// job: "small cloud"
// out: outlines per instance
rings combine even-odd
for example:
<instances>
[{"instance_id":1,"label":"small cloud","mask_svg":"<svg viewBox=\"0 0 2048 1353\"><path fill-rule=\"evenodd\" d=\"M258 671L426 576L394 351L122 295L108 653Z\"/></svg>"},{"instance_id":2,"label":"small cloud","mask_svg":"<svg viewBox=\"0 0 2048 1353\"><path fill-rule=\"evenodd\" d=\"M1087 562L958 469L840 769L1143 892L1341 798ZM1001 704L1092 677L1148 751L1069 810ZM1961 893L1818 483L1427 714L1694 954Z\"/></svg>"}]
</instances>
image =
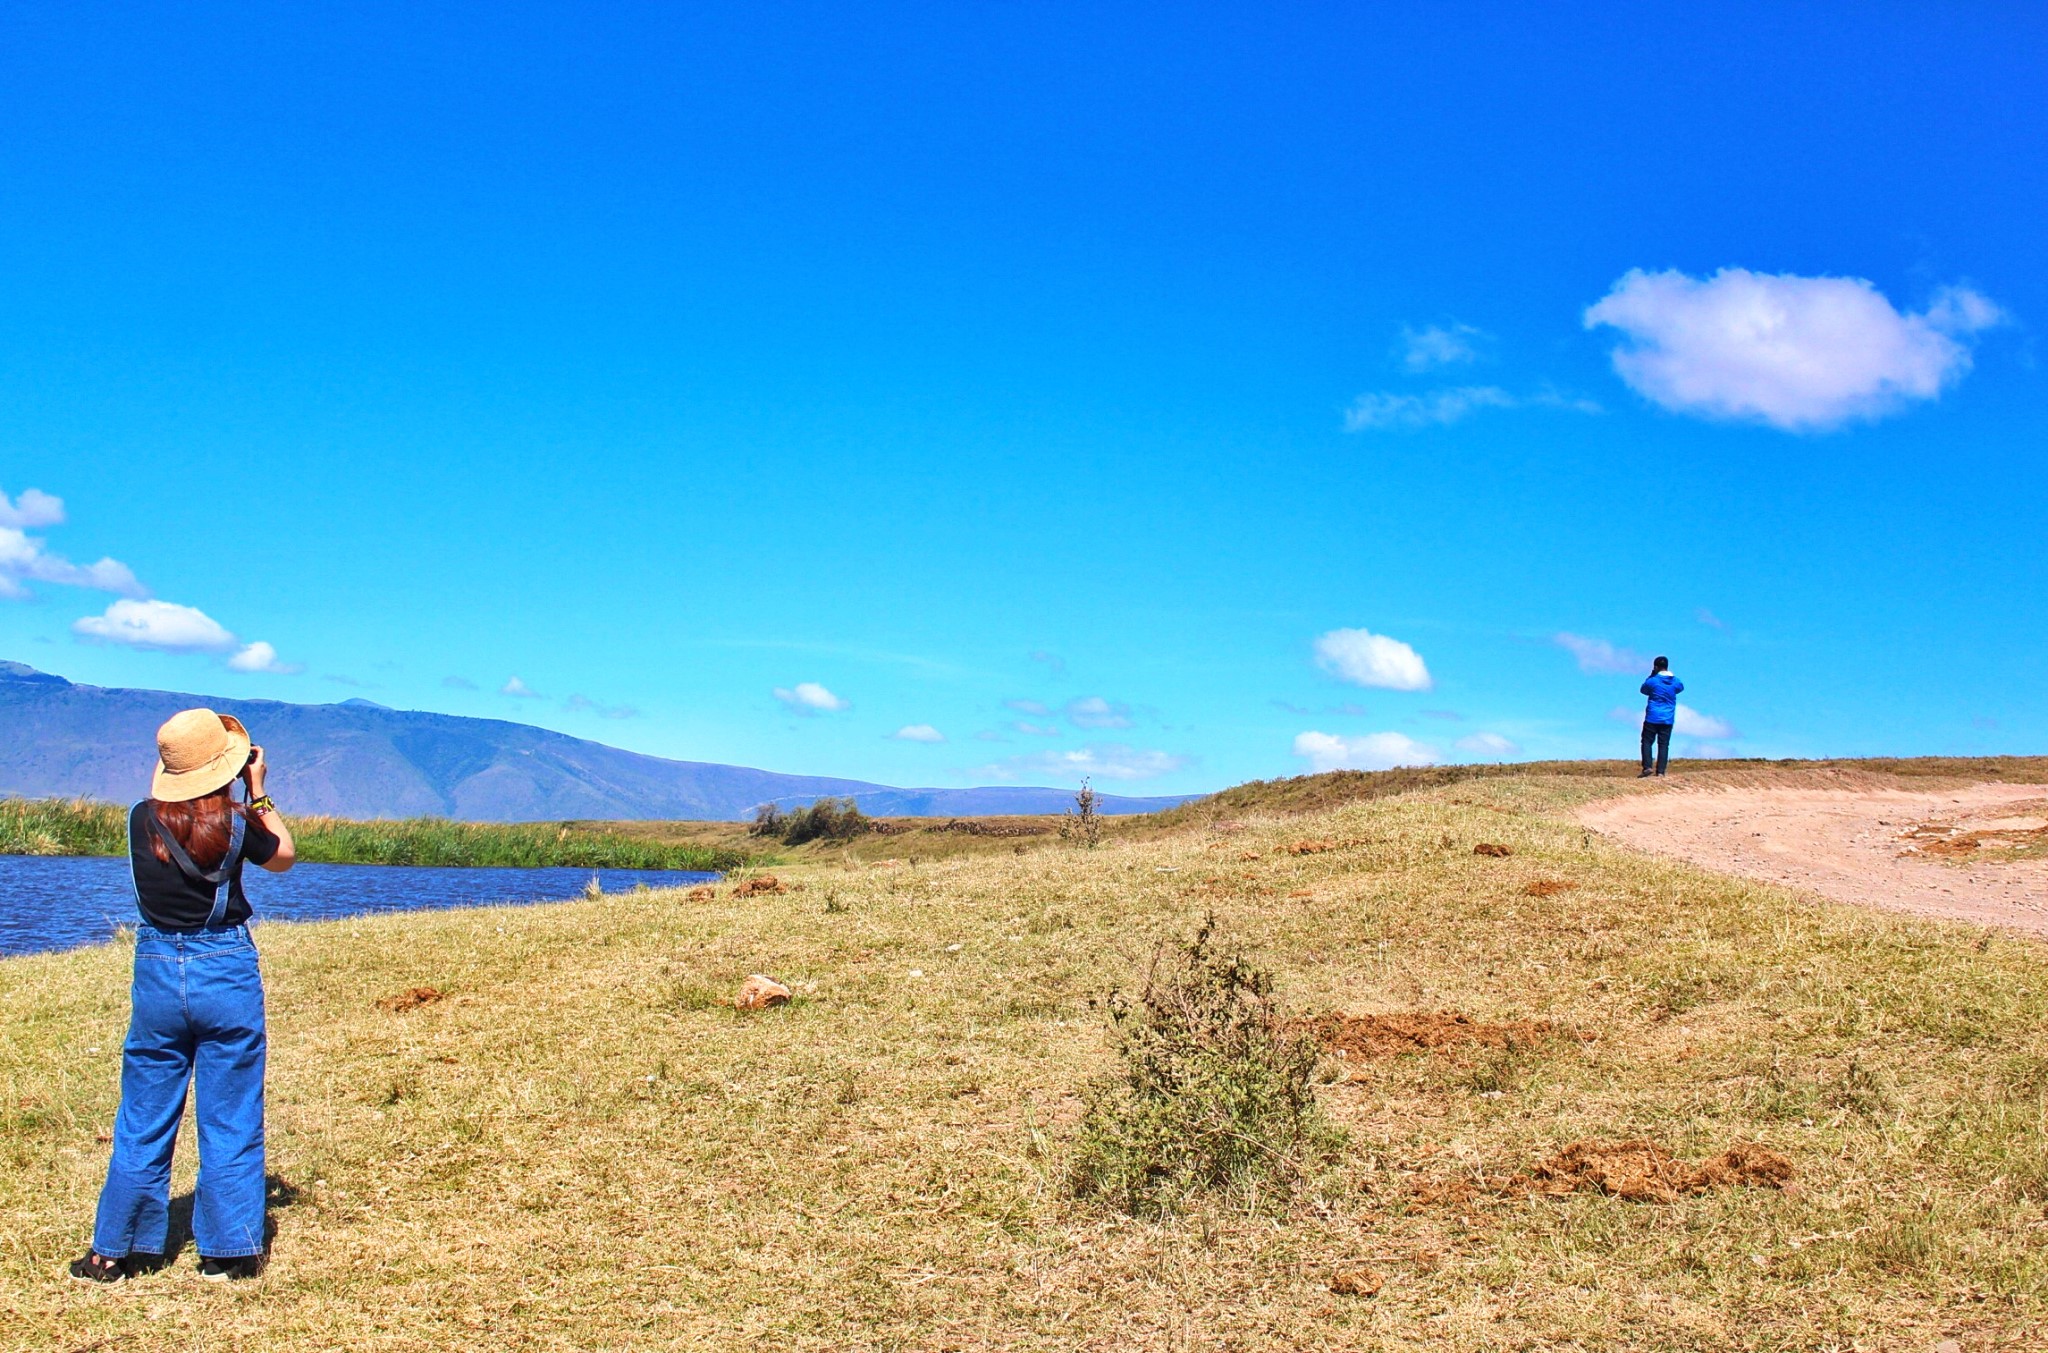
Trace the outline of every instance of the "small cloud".
<instances>
[{"instance_id":1,"label":"small cloud","mask_svg":"<svg viewBox=\"0 0 2048 1353\"><path fill-rule=\"evenodd\" d=\"M1347 432L1389 429L1413 429L1454 424L1484 408L1513 408L1517 402L1506 390L1490 385L1441 390L1419 395L1390 392L1374 392L1359 395L1345 414L1344 425Z\"/></svg>"},{"instance_id":2,"label":"small cloud","mask_svg":"<svg viewBox=\"0 0 2048 1353\"><path fill-rule=\"evenodd\" d=\"M302 664L291 664L280 662L276 650L269 642L255 641L243 647L227 659L225 665L236 672L290 675L302 673L305 669Z\"/></svg>"},{"instance_id":3,"label":"small cloud","mask_svg":"<svg viewBox=\"0 0 2048 1353\"><path fill-rule=\"evenodd\" d=\"M1043 725L1021 720L1009 722L1007 727L1015 732L1029 736L1040 737L1061 737L1061 730L1055 725Z\"/></svg>"},{"instance_id":4,"label":"small cloud","mask_svg":"<svg viewBox=\"0 0 2048 1353\"><path fill-rule=\"evenodd\" d=\"M1462 714L1449 710L1423 710L1419 712L1422 717L1443 721L1459 722L1463 720Z\"/></svg>"},{"instance_id":5,"label":"small cloud","mask_svg":"<svg viewBox=\"0 0 2048 1353\"><path fill-rule=\"evenodd\" d=\"M1301 716L1313 716L1317 711L1284 699L1274 699L1268 702L1281 711Z\"/></svg>"},{"instance_id":6,"label":"small cloud","mask_svg":"<svg viewBox=\"0 0 2048 1353\"><path fill-rule=\"evenodd\" d=\"M1702 624L1718 630L1724 630L1728 627L1714 612L1704 606L1696 609L1696 619Z\"/></svg>"},{"instance_id":7,"label":"small cloud","mask_svg":"<svg viewBox=\"0 0 2048 1353\"><path fill-rule=\"evenodd\" d=\"M1647 673L1651 660L1631 649L1614 645L1607 640L1587 637L1565 632L1560 632L1553 636L1553 643L1572 654L1582 672L1590 674L1612 674Z\"/></svg>"},{"instance_id":8,"label":"small cloud","mask_svg":"<svg viewBox=\"0 0 2048 1353\"><path fill-rule=\"evenodd\" d=\"M1005 700L1003 703L1005 707L1021 714L1034 717L1048 717L1051 713L1050 708L1043 703L1035 700L1019 698Z\"/></svg>"},{"instance_id":9,"label":"small cloud","mask_svg":"<svg viewBox=\"0 0 2048 1353\"><path fill-rule=\"evenodd\" d=\"M914 724L903 726L889 736L894 740L926 744L945 743L946 737L931 724Z\"/></svg>"},{"instance_id":10,"label":"small cloud","mask_svg":"<svg viewBox=\"0 0 2048 1353\"><path fill-rule=\"evenodd\" d=\"M30 595L26 582L39 582L92 589L139 599L147 596L147 591L127 566L107 557L91 565L78 565L48 551L41 540L16 527L0 526L0 598L21 599Z\"/></svg>"},{"instance_id":11,"label":"small cloud","mask_svg":"<svg viewBox=\"0 0 2048 1353\"><path fill-rule=\"evenodd\" d=\"M536 699L543 698L539 693L529 688L519 676L513 674L502 686L499 693L505 696L523 699Z\"/></svg>"},{"instance_id":12,"label":"small cloud","mask_svg":"<svg viewBox=\"0 0 2048 1353\"><path fill-rule=\"evenodd\" d=\"M1029 660L1047 667L1050 675L1056 679L1065 677L1067 670L1067 665L1061 655L1042 649L1029 653Z\"/></svg>"},{"instance_id":13,"label":"small cloud","mask_svg":"<svg viewBox=\"0 0 2048 1353\"><path fill-rule=\"evenodd\" d=\"M1674 734L1690 737L1717 741L1738 740L1741 735L1732 724L1724 720L1700 713L1680 702L1676 708Z\"/></svg>"},{"instance_id":14,"label":"small cloud","mask_svg":"<svg viewBox=\"0 0 2048 1353\"><path fill-rule=\"evenodd\" d=\"M1065 706L1065 715L1073 726L1086 730L1124 729L1132 726L1129 706L1118 703L1114 703L1100 696L1074 698Z\"/></svg>"},{"instance_id":15,"label":"small cloud","mask_svg":"<svg viewBox=\"0 0 2048 1353\"><path fill-rule=\"evenodd\" d=\"M1492 337L1484 331L1461 322L1447 325L1431 325L1419 330L1404 326L1396 351L1405 370L1411 373L1420 373L1447 366L1475 362L1480 356L1479 346Z\"/></svg>"},{"instance_id":16,"label":"small cloud","mask_svg":"<svg viewBox=\"0 0 2048 1353\"><path fill-rule=\"evenodd\" d=\"M443 678L441 684L445 688L468 691L475 691L479 689L476 683L464 677L456 675L451 675Z\"/></svg>"},{"instance_id":17,"label":"small cloud","mask_svg":"<svg viewBox=\"0 0 2048 1353\"><path fill-rule=\"evenodd\" d=\"M24 491L11 501L5 491L0 491L0 528L35 529L63 524L65 513L62 500L39 490L31 488Z\"/></svg>"},{"instance_id":18,"label":"small cloud","mask_svg":"<svg viewBox=\"0 0 2048 1353\"><path fill-rule=\"evenodd\" d=\"M1406 643L1362 629L1333 629L1313 641L1318 665L1340 679L1356 685L1401 691L1427 691L1434 683L1421 656Z\"/></svg>"},{"instance_id":19,"label":"small cloud","mask_svg":"<svg viewBox=\"0 0 2048 1353\"><path fill-rule=\"evenodd\" d=\"M219 652L234 648L238 642L232 633L196 608L158 600L123 599L111 603L102 615L81 618L71 626L75 635L88 642L114 643L144 649L172 652Z\"/></svg>"},{"instance_id":20,"label":"small cloud","mask_svg":"<svg viewBox=\"0 0 2048 1353\"><path fill-rule=\"evenodd\" d=\"M1519 753L1521 749L1518 744L1502 735L1491 732L1479 732L1460 739L1454 745L1459 750L1473 755L1500 758L1505 758Z\"/></svg>"},{"instance_id":21,"label":"small cloud","mask_svg":"<svg viewBox=\"0 0 2048 1353\"><path fill-rule=\"evenodd\" d=\"M1680 272L1631 270L1583 315L1585 328L1613 327L1625 336L1610 358L1617 375L1635 391L1664 409L1707 418L1755 422L1793 432L1825 431L1855 420L1879 419L1916 401L1932 400L1971 370L1970 337L2005 320L1998 305L1962 286L1945 289L1920 313L1902 313L1870 282L1861 278L1759 273L1726 267L1704 280Z\"/></svg>"},{"instance_id":22,"label":"small cloud","mask_svg":"<svg viewBox=\"0 0 2048 1353\"><path fill-rule=\"evenodd\" d=\"M1442 389L1421 394L1374 392L1359 395L1345 414L1345 431L1409 430L1455 424L1485 409L1537 409L1592 414L1605 411L1594 401L1546 389L1520 396L1496 386L1467 386Z\"/></svg>"},{"instance_id":23,"label":"small cloud","mask_svg":"<svg viewBox=\"0 0 2048 1353\"><path fill-rule=\"evenodd\" d=\"M1120 744L1099 744L1068 750L1035 753L1016 757L981 768L976 773L1003 780L1043 777L1076 782L1085 777L1113 781L1129 781L1155 778L1181 770L1189 764L1189 758L1160 750L1139 749Z\"/></svg>"},{"instance_id":24,"label":"small cloud","mask_svg":"<svg viewBox=\"0 0 2048 1353\"><path fill-rule=\"evenodd\" d=\"M775 688L773 694L776 699L796 712L807 716L827 712L838 712L850 708L850 704L817 682L799 682L792 688Z\"/></svg>"},{"instance_id":25,"label":"small cloud","mask_svg":"<svg viewBox=\"0 0 2048 1353\"><path fill-rule=\"evenodd\" d=\"M368 689L373 688L366 683L351 676L340 674L323 674L321 680L345 687L357 689Z\"/></svg>"},{"instance_id":26,"label":"small cloud","mask_svg":"<svg viewBox=\"0 0 2048 1353\"><path fill-rule=\"evenodd\" d=\"M980 730L974 736L977 741L993 743L1007 743L1011 740L997 730Z\"/></svg>"},{"instance_id":27,"label":"small cloud","mask_svg":"<svg viewBox=\"0 0 2048 1353\"><path fill-rule=\"evenodd\" d=\"M1437 764L1442 758L1436 748L1416 741L1398 732L1388 731L1348 737L1316 731L1304 731L1293 740L1293 753L1307 761L1315 772L1343 769L1382 770L1405 766L1425 766Z\"/></svg>"},{"instance_id":28,"label":"small cloud","mask_svg":"<svg viewBox=\"0 0 2048 1353\"><path fill-rule=\"evenodd\" d=\"M638 717L639 711L631 706L605 706L581 694L572 694L564 703L564 708L572 712L593 712L603 718L616 719L627 719Z\"/></svg>"},{"instance_id":29,"label":"small cloud","mask_svg":"<svg viewBox=\"0 0 2048 1353\"><path fill-rule=\"evenodd\" d=\"M1681 702L1676 708L1674 735L1718 741L1731 741L1740 739L1740 732L1728 721L1699 713ZM1617 722L1628 724L1640 724L1644 710L1640 707L1619 706L1610 710L1608 717Z\"/></svg>"}]
</instances>

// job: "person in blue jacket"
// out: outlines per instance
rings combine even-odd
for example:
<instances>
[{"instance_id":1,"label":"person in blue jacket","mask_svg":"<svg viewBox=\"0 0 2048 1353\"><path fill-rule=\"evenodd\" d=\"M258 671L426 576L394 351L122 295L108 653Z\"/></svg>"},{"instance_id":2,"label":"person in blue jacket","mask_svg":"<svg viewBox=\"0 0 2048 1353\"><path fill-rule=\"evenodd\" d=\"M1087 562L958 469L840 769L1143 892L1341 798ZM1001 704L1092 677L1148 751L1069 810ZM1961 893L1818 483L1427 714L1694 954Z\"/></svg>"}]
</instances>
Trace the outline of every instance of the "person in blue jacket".
<instances>
[{"instance_id":1,"label":"person in blue jacket","mask_svg":"<svg viewBox=\"0 0 2048 1353\"><path fill-rule=\"evenodd\" d=\"M1641 734L1641 767L1638 778L1652 776L1654 750L1654 775L1666 776L1671 738L1675 721L1678 695L1685 689L1683 682L1670 672L1668 658L1659 656L1654 659L1652 672L1639 689L1648 699Z\"/></svg>"}]
</instances>

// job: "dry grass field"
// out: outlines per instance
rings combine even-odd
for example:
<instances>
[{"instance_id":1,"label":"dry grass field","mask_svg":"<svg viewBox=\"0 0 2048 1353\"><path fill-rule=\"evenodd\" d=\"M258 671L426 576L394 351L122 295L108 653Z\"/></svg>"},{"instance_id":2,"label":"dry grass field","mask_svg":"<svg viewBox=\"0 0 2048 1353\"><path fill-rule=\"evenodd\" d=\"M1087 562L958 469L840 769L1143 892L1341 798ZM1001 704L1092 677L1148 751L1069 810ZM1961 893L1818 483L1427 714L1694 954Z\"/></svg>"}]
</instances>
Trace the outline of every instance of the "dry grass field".
<instances>
[{"instance_id":1,"label":"dry grass field","mask_svg":"<svg viewBox=\"0 0 2048 1353\"><path fill-rule=\"evenodd\" d=\"M86 1241L114 1106L128 957L122 946L0 961L0 1347L25 1350L1174 1349L1709 1350L2039 1348L2048 1302L2048 951L2029 939L1829 905L1612 848L1569 817L1612 780L1529 772L1415 782L1375 799L1287 787L1115 831L1093 851L1038 835L887 863L847 850L805 853L766 895L641 893L545 907L431 913L262 929L271 1018L270 1147L278 1194L274 1259L261 1281L219 1288L197 1280L189 1247L174 1269L102 1291L59 1276ZM1113 1067L1104 998L1139 981L1158 942L1190 934L1212 911L1222 934L1272 970L1289 1011L1548 1022L1517 1037L1403 1051L1364 1040L1322 1064L1319 1100L1348 1140L1305 1190L1252 1211L1201 1203L1167 1219L1134 1219L1073 1198L1067 1176L1084 1085ZM1569 1143L1653 1141L1688 1163L1756 1143L1791 1162L1789 1187L1709 1186L1660 1201L1530 1183ZM790 1005L746 1015L719 1004L755 971L791 985ZM402 1011L378 1000L423 985L446 995Z\"/></svg>"}]
</instances>

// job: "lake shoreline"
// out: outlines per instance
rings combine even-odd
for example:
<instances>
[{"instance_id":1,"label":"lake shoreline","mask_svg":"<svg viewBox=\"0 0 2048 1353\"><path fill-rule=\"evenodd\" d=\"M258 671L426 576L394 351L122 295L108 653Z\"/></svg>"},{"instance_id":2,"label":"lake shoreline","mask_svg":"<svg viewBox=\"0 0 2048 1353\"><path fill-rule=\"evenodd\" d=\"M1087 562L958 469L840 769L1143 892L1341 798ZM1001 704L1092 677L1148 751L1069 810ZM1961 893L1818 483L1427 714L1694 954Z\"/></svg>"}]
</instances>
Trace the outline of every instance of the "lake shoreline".
<instances>
[{"instance_id":1,"label":"lake shoreline","mask_svg":"<svg viewBox=\"0 0 2048 1353\"><path fill-rule=\"evenodd\" d=\"M483 823L437 818L355 820L309 815L288 815L302 863L426 867L645 869L725 872L770 860L759 854L716 841L686 838L703 835L703 824L619 824L593 822ZM93 800L0 798L0 854L45 857L118 857L127 853L127 807Z\"/></svg>"},{"instance_id":2,"label":"lake shoreline","mask_svg":"<svg viewBox=\"0 0 2048 1353\"><path fill-rule=\"evenodd\" d=\"M719 881L717 871L597 869L574 867L467 867L302 863L283 875L256 874L246 879L256 926L481 907L517 907L587 899L593 878L604 896L625 897L642 890L688 888ZM13 904L0 917L0 958L69 951L109 942L139 921L125 860L117 857L0 854L0 886Z\"/></svg>"}]
</instances>

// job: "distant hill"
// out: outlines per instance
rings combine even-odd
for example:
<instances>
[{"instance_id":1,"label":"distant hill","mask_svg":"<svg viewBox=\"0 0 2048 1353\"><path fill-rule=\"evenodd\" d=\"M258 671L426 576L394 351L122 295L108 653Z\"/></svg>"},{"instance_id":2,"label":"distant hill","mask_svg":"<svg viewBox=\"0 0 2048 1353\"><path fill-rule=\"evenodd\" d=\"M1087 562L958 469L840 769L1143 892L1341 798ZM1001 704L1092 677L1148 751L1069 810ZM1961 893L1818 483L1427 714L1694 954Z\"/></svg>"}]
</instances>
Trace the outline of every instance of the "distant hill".
<instances>
[{"instance_id":1,"label":"distant hill","mask_svg":"<svg viewBox=\"0 0 2048 1353\"><path fill-rule=\"evenodd\" d=\"M537 821L571 819L736 819L766 802L795 807L822 797L851 797L870 815L963 816L1060 812L1072 804L1072 791L1041 787L895 788L872 783L651 757L519 723L392 709L363 699L312 705L81 685L18 663L0 661L0 796L81 796L124 803L145 794L155 730L172 712L200 704L235 716L250 725L276 765L270 788L286 810L358 818L437 816L479 821ZM1139 798L1104 795L1102 812L1127 815L1172 807L1194 796Z\"/></svg>"}]
</instances>

